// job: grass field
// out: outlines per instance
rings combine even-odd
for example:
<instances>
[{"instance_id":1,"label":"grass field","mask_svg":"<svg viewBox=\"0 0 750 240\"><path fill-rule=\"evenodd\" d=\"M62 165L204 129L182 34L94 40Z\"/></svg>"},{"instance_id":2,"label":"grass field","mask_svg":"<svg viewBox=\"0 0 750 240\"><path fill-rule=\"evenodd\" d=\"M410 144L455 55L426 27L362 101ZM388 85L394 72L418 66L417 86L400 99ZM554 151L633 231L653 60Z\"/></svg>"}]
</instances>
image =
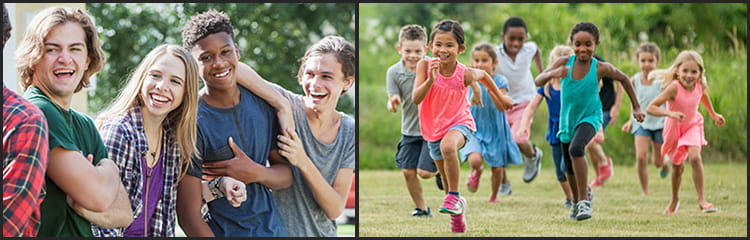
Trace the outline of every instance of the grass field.
<instances>
[{"instance_id":1,"label":"grass field","mask_svg":"<svg viewBox=\"0 0 750 240\"><path fill-rule=\"evenodd\" d=\"M434 179L422 180L424 195L428 204L433 210L434 218L411 218L410 213L414 207L408 195L400 170L359 170L359 237L396 236L454 237L529 236L558 236L575 237L608 236L624 237L669 236L700 236L747 237L747 165L743 163L712 163L705 166L705 195L707 200L715 204L720 212L708 214L701 213L698 207L690 166L686 167L680 192L681 206L675 216L661 215L670 198L670 178L660 179L655 167L649 168L649 196L641 196L635 166L616 165L614 176L602 186L594 189L593 218L582 221L572 221L568 219L569 210L563 207L564 196L555 178L551 162L545 160L544 164L548 164L534 181L528 184L522 181L522 166L514 166L507 171L513 186L512 196L502 196L499 203L493 204L488 202L490 191L490 171L485 171L481 178L479 189L475 194L467 192L465 182L469 172L464 166L461 171L460 186L461 193L467 200L468 231L460 235L450 233L449 215L436 212L445 194L436 188ZM593 171L589 170L589 179L593 178Z\"/></svg>"}]
</instances>

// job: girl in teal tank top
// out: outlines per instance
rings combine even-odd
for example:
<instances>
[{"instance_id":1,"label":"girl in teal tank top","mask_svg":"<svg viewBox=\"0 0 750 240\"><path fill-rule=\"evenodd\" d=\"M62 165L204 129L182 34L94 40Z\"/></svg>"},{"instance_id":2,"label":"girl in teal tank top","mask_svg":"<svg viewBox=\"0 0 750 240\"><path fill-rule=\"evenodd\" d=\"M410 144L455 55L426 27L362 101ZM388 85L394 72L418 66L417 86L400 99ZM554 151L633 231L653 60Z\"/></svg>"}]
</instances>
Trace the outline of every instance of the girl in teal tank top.
<instances>
[{"instance_id":1,"label":"girl in teal tank top","mask_svg":"<svg viewBox=\"0 0 750 240\"><path fill-rule=\"evenodd\" d=\"M598 78L607 77L620 82L630 98L633 109L632 113L637 122L642 122L646 115L641 111L631 83L626 75L609 63L597 61L594 57L594 52L599 43L599 29L591 22L582 22L575 25L571 30L570 41L574 50L574 55L557 59L550 67L536 77L535 82L537 86L542 86L553 78L561 78L561 106L559 131L557 135L561 142L567 177L573 194L573 200L578 202L571 208L570 215L571 220L583 220L591 218L593 214L591 199L587 193L587 165L584 155L585 147L593 137L601 126L602 122L602 105L598 93Z\"/></svg>"}]
</instances>

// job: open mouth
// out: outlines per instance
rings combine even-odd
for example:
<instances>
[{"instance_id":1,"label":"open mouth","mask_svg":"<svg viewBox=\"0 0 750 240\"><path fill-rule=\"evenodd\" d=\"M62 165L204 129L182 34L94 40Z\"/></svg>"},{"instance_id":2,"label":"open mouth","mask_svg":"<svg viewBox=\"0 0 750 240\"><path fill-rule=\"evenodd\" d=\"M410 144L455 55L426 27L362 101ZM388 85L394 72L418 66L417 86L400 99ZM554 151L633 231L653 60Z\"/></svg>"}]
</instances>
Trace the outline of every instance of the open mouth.
<instances>
[{"instance_id":1,"label":"open mouth","mask_svg":"<svg viewBox=\"0 0 750 240\"><path fill-rule=\"evenodd\" d=\"M231 69L227 69L226 71L221 72L212 74L211 76L213 76L213 77L218 79L222 79L226 78L229 74Z\"/></svg>"},{"instance_id":2,"label":"open mouth","mask_svg":"<svg viewBox=\"0 0 750 240\"><path fill-rule=\"evenodd\" d=\"M310 91L310 96L315 100L320 100L328 96L328 93L326 93Z\"/></svg>"},{"instance_id":3,"label":"open mouth","mask_svg":"<svg viewBox=\"0 0 750 240\"><path fill-rule=\"evenodd\" d=\"M66 69L62 70L57 70L53 71L53 74L57 77L71 77L75 72L74 70Z\"/></svg>"},{"instance_id":4,"label":"open mouth","mask_svg":"<svg viewBox=\"0 0 750 240\"><path fill-rule=\"evenodd\" d=\"M169 104L172 100L168 97L158 94L154 93L150 93L152 94L149 94L152 101L153 102L158 105L164 105Z\"/></svg>"}]
</instances>

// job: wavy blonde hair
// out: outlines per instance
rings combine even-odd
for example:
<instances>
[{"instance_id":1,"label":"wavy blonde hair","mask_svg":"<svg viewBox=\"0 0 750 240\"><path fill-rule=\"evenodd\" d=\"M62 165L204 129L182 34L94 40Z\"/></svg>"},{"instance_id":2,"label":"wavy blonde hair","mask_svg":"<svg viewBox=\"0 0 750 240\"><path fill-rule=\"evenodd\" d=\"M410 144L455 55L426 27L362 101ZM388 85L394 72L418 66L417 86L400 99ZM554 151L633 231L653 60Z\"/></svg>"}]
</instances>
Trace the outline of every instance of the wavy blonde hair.
<instances>
[{"instance_id":1,"label":"wavy blonde hair","mask_svg":"<svg viewBox=\"0 0 750 240\"><path fill-rule=\"evenodd\" d=\"M550 55L548 61L548 67L550 67L553 63L553 62L562 57L567 56L574 54L574 53L573 49L569 46L565 45L557 45L551 50ZM545 84L543 89L546 97L550 97L549 88L549 86L555 83L560 81L560 78L553 78Z\"/></svg>"},{"instance_id":2,"label":"wavy blonde hair","mask_svg":"<svg viewBox=\"0 0 750 240\"><path fill-rule=\"evenodd\" d=\"M177 108L170 112L165 120L174 131L177 142L181 153L180 158L180 162L181 170L179 175L181 179L186 173L191 163L191 157L198 156L198 151L196 147L197 131L197 119L198 95L200 76L198 64L189 51L182 47L176 45L166 44L158 46L148 53L131 75L127 84L109 107L97 116L96 121L97 128L101 129L106 120L118 116L124 115L137 104L145 102L141 97L140 92L148 75L148 71L160 58L169 54L181 60L186 69L183 99L181 105Z\"/></svg>"},{"instance_id":3,"label":"wavy blonde hair","mask_svg":"<svg viewBox=\"0 0 750 240\"><path fill-rule=\"evenodd\" d=\"M41 60L45 53L44 48L44 40L52 29L58 26L69 22L78 23L82 28L85 33L85 42L88 54L89 64L84 73L82 78L74 92L78 92L89 84L90 77L101 70L106 59L99 40L93 18L83 10L78 8L59 6L47 8L38 13L30 22L18 47L14 54L17 56L16 67L20 75L21 85L24 89L32 84L33 72L31 68Z\"/></svg>"},{"instance_id":4,"label":"wavy blonde hair","mask_svg":"<svg viewBox=\"0 0 750 240\"><path fill-rule=\"evenodd\" d=\"M679 68L683 63L691 61L695 62L698 66L700 71L700 77L699 81L703 87L704 91L708 89L707 83L705 75L705 68L703 60L699 53L695 51L691 50L684 50L677 56L674 63L663 74L663 81L660 87L663 91L673 80L678 80L677 72Z\"/></svg>"}]
</instances>

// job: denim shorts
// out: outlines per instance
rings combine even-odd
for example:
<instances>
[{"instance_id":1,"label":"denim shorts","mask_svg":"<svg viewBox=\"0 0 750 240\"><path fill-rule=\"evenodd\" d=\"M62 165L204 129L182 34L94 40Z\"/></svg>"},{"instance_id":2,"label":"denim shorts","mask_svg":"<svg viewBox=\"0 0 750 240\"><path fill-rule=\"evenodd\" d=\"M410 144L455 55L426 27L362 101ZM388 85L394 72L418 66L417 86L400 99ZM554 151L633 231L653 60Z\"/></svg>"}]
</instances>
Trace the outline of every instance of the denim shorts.
<instances>
[{"instance_id":1,"label":"denim shorts","mask_svg":"<svg viewBox=\"0 0 750 240\"><path fill-rule=\"evenodd\" d=\"M609 124L612 119L611 118L610 111L603 111L602 114L602 131L606 131L607 128Z\"/></svg>"},{"instance_id":2,"label":"denim shorts","mask_svg":"<svg viewBox=\"0 0 750 240\"><path fill-rule=\"evenodd\" d=\"M651 138L654 142L662 144L663 142L662 129L656 130L651 130L643 129L645 128L639 126L635 131L633 134L636 136L643 136Z\"/></svg>"},{"instance_id":3,"label":"denim shorts","mask_svg":"<svg viewBox=\"0 0 750 240\"><path fill-rule=\"evenodd\" d=\"M443 160L443 157L440 148L440 146L442 139L432 142L428 142L428 147L430 151L430 156L431 156L433 160ZM457 130L464 136L466 143L457 150L459 150L465 146L467 145L471 138L472 131L470 130L468 126L459 124L460 125L455 125L449 128L448 131L453 130ZM457 152L457 156L458 158L458 154Z\"/></svg>"}]
</instances>

